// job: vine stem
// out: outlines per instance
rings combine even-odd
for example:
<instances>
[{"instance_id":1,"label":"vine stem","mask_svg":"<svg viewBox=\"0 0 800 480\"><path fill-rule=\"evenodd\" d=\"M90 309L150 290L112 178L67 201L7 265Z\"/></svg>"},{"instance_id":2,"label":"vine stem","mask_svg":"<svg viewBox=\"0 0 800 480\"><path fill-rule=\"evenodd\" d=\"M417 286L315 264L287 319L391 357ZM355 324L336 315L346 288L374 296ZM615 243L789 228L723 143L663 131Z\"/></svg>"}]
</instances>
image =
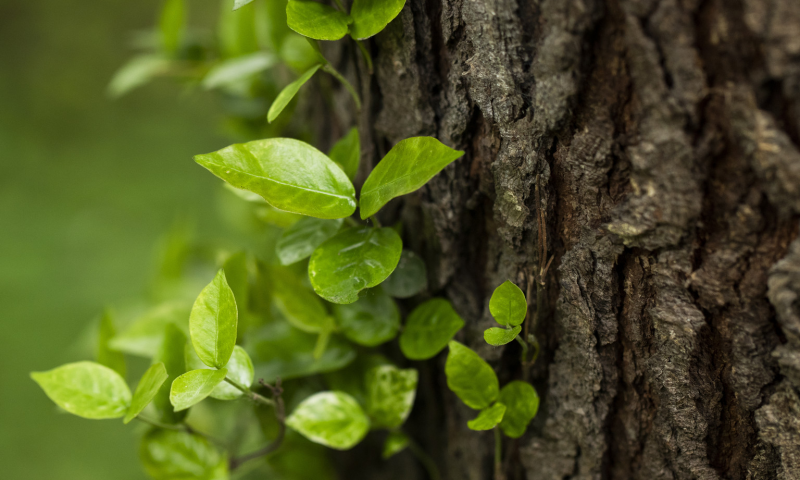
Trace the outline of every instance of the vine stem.
<instances>
[{"instance_id":1,"label":"vine stem","mask_svg":"<svg viewBox=\"0 0 800 480\"><path fill-rule=\"evenodd\" d=\"M260 449L251 452L238 457L232 457L229 462L229 470L233 471L248 461L265 456L277 450L281 446L285 436L286 431L285 418L285 406L282 397L281 379L277 379L275 386L270 385L262 379L258 383L270 389L273 395L273 400L268 399L251 391L245 387L245 389L254 395L270 403L258 402L267 405L275 406L275 416L279 426L278 434L274 440ZM228 382L235 386L235 383Z\"/></svg>"},{"instance_id":2,"label":"vine stem","mask_svg":"<svg viewBox=\"0 0 800 480\"><path fill-rule=\"evenodd\" d=\"M502 437L500 429L497 425L494 429L495 450L494 467L494 480L504 480L503 464L502 453Z\"/></svg>"},{"instance_id":3,"label":"vine stem","mask_svg":"<svg viewBox=\"0 0 800 480\"><path fill-rule=\"evenodd\" d=\"M414 456L423 465L427 472L430 480L440 480L441 476L438 468L434 460L425 452L423 448L407 435L409 439L409 448Z\"/></svg>"},{"instance_id":4,"label":"vine stem","mask_svg":"<svg viewBox=\"0 0 800 480\"><path fill-rule=\"evenodd\" d=\"M351 95L355 103L357 110L360 112L362 106L360 98L358 94L355 89L350 82L329 63L326 62L321 69L334 77L341 82Z\"/></svg>"},{"instance_id":5,"label":"vine stem","mask_svg":"<svg viewBox=\"0 0 800 480\"><path fill-rule=\"evenodd\" d=\"M368 69L368 72L371 76L374 72L372 57L366 47L360 40L354 39L355 43L359 48L365 61L366 65Z\"/></svg>"},{"instance_id":6,"label":"vine stem","mask_svg":"<svg viewBox=\"0 0 800 480\"><path fill-rule=\"evenodd\" d=\"M379 228L381 227L381 223L380 222L377 218L376 215L373 215L369 217L369 218L373 224L373 225L375 228Z\"/></svg>"},{"instance_id":7,"label":"vine stem","mask_svg":"<svg viewBox=\"0 0 800 480\"><path fill-rule=\"evenodd\" d=\"M275 401L274 401L262 396L232 379L225 377L225 381L236 388L241 391L249 398L255 402L267 406L275 406Z\"/></svg>"}]
</instances>

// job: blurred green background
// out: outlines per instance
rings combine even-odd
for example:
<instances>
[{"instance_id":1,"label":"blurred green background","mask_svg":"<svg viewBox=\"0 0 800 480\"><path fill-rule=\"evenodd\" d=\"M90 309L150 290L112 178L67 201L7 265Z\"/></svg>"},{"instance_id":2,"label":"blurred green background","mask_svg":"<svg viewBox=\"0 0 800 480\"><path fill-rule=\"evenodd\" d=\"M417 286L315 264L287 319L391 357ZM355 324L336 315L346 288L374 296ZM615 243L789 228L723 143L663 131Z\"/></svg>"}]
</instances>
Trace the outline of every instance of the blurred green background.
<instances>
[{"instance_id":1,"label":"blurred green background","mask_svg":"<svg viewBox=\"0 0 800 480\"><path fill-rule=\"evenodd\" d=\"M132 55L127 45L131 32L152 27L160 1L0 0L0 303L3 317L0 321L0 456L3 466L2 478L14 480L42 479L121 480L146 478L136 459L136 434L119 421L89 421L60 413L28 376L30 371L50 369L62 363L86 357L77 346L87 327L105 306L141 296L152 273L154 244L179 216L194 218L200 238L214 238L223 232L214 208L218 182L190 159L193 154L215 150L229 143L220 132L221 113L210 95L181 95L178 87L164 80L117 100L108 99L105 89L114 71ZM191 1L192 15L219 9L216 1Z\"/></svg>"}]
</instances>

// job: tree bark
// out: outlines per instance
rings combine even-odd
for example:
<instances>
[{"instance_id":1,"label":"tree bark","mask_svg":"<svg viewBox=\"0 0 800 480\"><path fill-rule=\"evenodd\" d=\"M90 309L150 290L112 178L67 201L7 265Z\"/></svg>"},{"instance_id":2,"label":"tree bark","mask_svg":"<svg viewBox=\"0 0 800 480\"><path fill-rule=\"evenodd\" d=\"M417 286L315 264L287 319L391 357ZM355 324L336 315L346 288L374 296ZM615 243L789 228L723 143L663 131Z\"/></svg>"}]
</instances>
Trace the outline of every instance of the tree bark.
<instances>
[{"instance_id":1,"label":"tree bark","mask_svg":"<svg viewBox=\"0 0 800 480\"><path fill-rule=\"evenodd\" d=\"M467 153L416 194L390 204L385 220L403 219L406 241L427 260L432 292L449 298L467 323L459 338L493 364L502 384L523 377L517 344L494 348L483 342L482 331L494 324L487 307L493 288L509 278L525 290L541 263L539 225L545 228L547 255L554 255L533 331L543 349L529 377L543 399L539 413L523 438L505 442L505 473L509 479L800 479L800 239L800 1L793 0L409 0L399 18L371 42L376 74L371 77L359 66L366 107L360 119L366 172L395 142L413 135L431 135ZM476 415L446 389L443 355L425 372L411 427L450 479L492 479L494 438L490 432L469 432L465 422Z\"/></svg>"}]
</instances>

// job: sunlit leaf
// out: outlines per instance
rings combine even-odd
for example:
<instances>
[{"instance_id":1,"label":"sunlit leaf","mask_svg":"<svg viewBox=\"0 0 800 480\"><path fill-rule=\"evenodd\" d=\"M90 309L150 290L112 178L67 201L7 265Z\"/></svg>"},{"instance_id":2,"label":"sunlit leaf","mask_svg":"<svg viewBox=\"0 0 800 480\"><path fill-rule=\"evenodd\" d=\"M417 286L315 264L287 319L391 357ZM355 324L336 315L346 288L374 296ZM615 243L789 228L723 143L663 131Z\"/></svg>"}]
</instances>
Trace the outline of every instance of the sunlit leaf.
<instances>
[{"instance_id":1,"label":"sunlit leaf","mask_svg":"<svg viewBox=\"0 0 800 480\"><path fill-rule=\"evenodd\" d=\"M224 271L220 269L213 280L203 289L194 304L190 316L189 324L192 343L198 356L206 365L218 368L226 366L236 344L238 315L234 295L227 282Z\"/></svg>"},{"instance_id":2,"label":"sunlit leaf","mask_svg":"<svg viewBox=\"0 0 800 480\"><path fill-rule=\"evenodd\" d=\"M169 377L161 386L153 401L155 407L159 414L160 421L169 424L180 423L186 416L187 411L175 412L169 398L171 386L173 381L188 370L184 358L184 349L187 348L193 351L193 347L188 343L186 334L173 324L166 324L162 344L153 359L153 363L162 362L165 366Z\"/></svg>"},{"instance_id":3,"label":"sunlit leaf","mask_svg":"<svg viewBox=\"0 0 800 480\"><path fill-rule=\"evenodd\" d=\"M418 380L418 372L414 369L400 369L390 365L384 365L368 370L366 377L366 411L372 421L373 428L380 428L395 429L404 423L410 413L414 402Z\"/></svg>"},{"instance_id":4,"label":"sunlit leaf","mask_svg":"<svg viewBox=\"0 0 800 480\"><path fill-rule=\"evenodd\" d=\"M496 346L504 345L514 340L521 331L521 326L517 326L511 329L493 327L484 331L484 338L487 343Z\"/></svg>"},{"instance_id":5,"label":"sunlit leaf","mask_svg":"<svg viewBox=\"0 0 800 480\"><path fill-rule=\"evenodd\" d=\"M178 431L159 429L152 429L142 438L139 451L141 461L147 473L155 480L228 480L227 458L220 451L207 440L199 435Z\"/></svg>"},{"instance_id":6,"label":"sunlit leaf","mask_svg":"<svg viewBox=\"0 0 800 480\"><path fill-rule=\"evenodd\" d=\"M492 429L501 422L506 411L506 406L501 403L495 403L494 405L481 411L475 419L468 421L468 427L473 430L480 431Z\"/></svg>"},{"instance_id":7,"label":"sunlit leaf","mask_svg":"<svg viewBox=\"0 0 800 480\"><path fill-rule=\"evenodd\" d=\"M489 307L491 314L499 324L504 325L516 326L521 324L525 319L527 308L527 304L524 293L513 283L507 280L495 289L490 300Z\"/></svg>"},{"instance_id":8,"label":"sunlit leaf","mask_svg":"<svg viewBox=\"0 0 800 480\"><path fill-rule=\"evenodd\" d=\"M387 342L395 337L400 327L400 312L394 301L379 289L371 289L355 303L343 305L334 305L333 310L338 326L347 338L358 344L371 347Z\"/></svg>"},{"instance_id":9,"label":"sunlit leaf","mask_svg":"<svg viewBox=\"0 0 800 480\"><path fill-rule=\"evenodd\" d=\"M455 341L449 341L449 352L445 367L448 387L469 407L475 409L484 409L497 399L499 392L498 380L494 371L477 353L465 346Z\"/></svg>"},{"instance_id":10,"label":"sunlit leaf","mask_svg":"<svg viewBox=\"0 0 800 480\"><path fill-rule=\"evenodd\" d=\"M528 383L521 381L512 381L502 388L499 395L499 401L507 406L505 415L500 426L504 433L511 438L519 438L524 434L527 426L537 413L539 405L539 398L533 386Z\"/></svg>"},{"instance_id":11,"label":"sunlit leaf","mask_svg":"<svg viewBox=\"0 0 800 480\"><path fill-rule=\"evenodd\" d=\"M83 361L64 365L48 371L31 373L31 377L44 390L48 397L60 407L68 412L81 417L91 419L103 419L123 417L131 401L131 393L123 378L115 371L102 365L92 362Z\"/></svg>"},{"instance_id":12,"label":"sunlit leaf","mask_svg":"<svg viewBox=\"0 0 800 480\"><path fill-rule=\"evenodd\" d=\"M349 130L347 134L336 142L329 152L329 157L338 164L351 180L354 180L358 172L360 160L360 141L358 128L354 127Z\"/></svg>"},{"instance_id":13,"label":"sunlit leaf","mask_svg":"<svg viewBox=\"0 0 800 480\"><path fill-rule=\"evenodd\" d=\"M324 4L311 0L289 0L287 7L287 22L290 28L301 35L318 40L338 40L348 33L348 26L352 21L349 15Z\"/></svg>"},{"instance_id":14,"label":"sunlit leaf","mask_svg":"<svg viewBox=\"0 0 800 480\"><path fill-rule=\"evenodd\" d=\"M298 92L301 87L311 78L322 65L318 64L310 68L297 79L289 84L279 93L270 107L267 116L268 122L272 122L277 118Z\"/></svg>"},{"instance_id":15,"label":"sunlit leaf","mask_svg":"<svg viewBox=\"0 0 800 480\"><path fill-rule=\"evenodd\" d=\"M402 251L402 241L395 231L389 228L374 228L367 227L348 229L327 240L313 252L308 268L310 281L317 294L333 303L346 304L356 302L360 291L378 285L388 277L397 265Z\"/></svg>"},{"instance_id":16,"label":"sunlit leaf","mask_svg":"<svg viewBox=\"0 0 800 480\"><path fill-rule=\"evenodd\" d=\"M382 453L382 458L387 459L404 450L410 444L410 439L401 431L394 430L390 432L385 441Z\"/></svg>"},{"instance_id":17,"label":"sunlit leaf","mask_svg":"<svg viewBox=\"0 0 800 480\"><path fill-rule=\"evenodd\" d=\"M130 60L115 73L108 87L108 93L113 97L119 97L149 82L156 77L164 73L169 69L170 61L160 55L149 54L145 54L134 57Z\"/></svg>"},{"instance_id":18,"label":"sunlit leaf","mask_svg":"<svg viewBox=\"0 0 800 480\"><path fill-rule=\"evenodd\" d=\"M406 0L354 0L350 12L353 22L350 28L350 33L353 38L360 39L368 38L378 33L401 12Z\"/></svg>"},{"instance_id":19,"label":"sunlit leaf","mask_svg":"<svg viewBox=\"0 0 800 480\"><path fill-rule=\"evenodd\" d=\"M114 337L109 343L112 348L130 354L151 358L158 353L161 344L164 337L165 328L169 323L188 333L188 321L190 309L184 302L167 302L151 309L133 321L119 334Z\"/></svg>"},{"instance_id":20,"label":"sunlit leaf","mask_svg":"<svg viewBox=\"0 0 800 480\"><path fill-rule=\"evenodd\" d=\"M316 248L338 232L343 222L342 218L329 220L310 217L305 217L284 231L276 247L278 257L283 265L290 265L310 256Z\"/></svg>"},{"instance_id":21,"label":"sunlit leaf","mask_svg":"<svg viewBox=\"0 0 800 480\"><path fill-rule=\"evenodd\" d=\"M373 215L391 199L414 191L421 187L445 167L465 153L446 146L433 137L413 137L401 141L393 147L372 171L361 189L360 206L361 219L365 219Z\"/></svg>"},{"instance_id":22,"label":"sunlit leaf","mask_svg":"<svg viewBox=\"0 0 800 480\"><path fill-rule=\"evenodd\" d=\"M116 334L116 329L114 325L113 318L110 311L106 310L101 317L99 322L96 358L97 362L114 370L124 378L126 373L125 357L122 353L111 348L110 342Z\"/></svg>"},{"instance_id":23,"label":"sunlit leaf","mask_svg":"<svg viewBox=\"0 0 800 480\"><path fill-rule=\"evenodd\" d=\"M258 52L247 55L224 60L211 68L204 78L202 83L205 89L212 89L227 85L247 79L276 65L278 61L277 56L271 53L265 52Z\"/></svg>"},{"instance_id":24,"label":"sunlit leaf","mask_svg":"<svg viewBox=\"0 0 800 480\"><path fill-rule=\"evenodd\" d=\"M427 270L425 264L421 258L411 251L404 249L397 267L389 277L383 282L382 287L386 293L395 298L409 298L423 291L427 286Z\"/></svg>"},{"instance_id":25,"label":"sunlit leaf","mask_svg":"<svg viewBox=\"0 0 800 480\"><path fill-rule=\"evenodd\" d=\"M346 450L351 448L363 439L369 429L369 420L357 401L349 395L343 392L321 392L309 397L299 404L286 420L286 425L312 441L339 450Z\"/></svg>"},{"instance_id":26,"label":"sunlit leaf","mask_svg":"<svg viewBox=\"0 0 800 480\"><path fill-rule=\"evenodd\" d=\"M154 398L157 394L160 388L169 377L164 364L160 362L153 364L145 371L138 384L132 398L131 403L127 411L123 421L126 424L133 420Z\"/></svg>"},{"instance_id":27,"label":"sunlit leaf","mask_svg":"<svg viewBox=\"0 0 800 480\"><path fill-rule=\"evenodd\" d=\"M218 370L203 369L193 370L187 372L177 378L172 384L170 394L170 400L175 410L178 411L184 410L198 403L210 395L216 386L223 381L227 373L227 369L223 368Z\"/></svg>"},{"instance_id":28,"label":"sunlit leaf","mask_svg":"<svg viewBox=\"0 0 800 480\"><path fill-rule=\"evenodd\" d=\"M230 359L226 367L227 372L227 377L246 387L250 387L254 379L254 367L251 359L247 353L242 347L237 345L234 349ZM208 396L220 400L233 400L241 397L243 392L227 382L220 382L212 391ZM211 367L204 365L195 352L191 345L186 345L185 352L185 362L187 369L193 370L202 369L207 369L211 370Z\"/></svg>"},{"instance_id":29,"label":"sunlit leaf","mask_svg":"<svg viewBox=\"0 0 800 480\"><path fill-rule=\"evenodd\" d=\"M401 334L399 342L401 350L406 357L413 360L423 360L433 357L444 348L453 337L464 325L464 321L455 311L449 301L442 298L433 298L416 307L407 318L405 327Z\"/></svg>"}]
</instances>

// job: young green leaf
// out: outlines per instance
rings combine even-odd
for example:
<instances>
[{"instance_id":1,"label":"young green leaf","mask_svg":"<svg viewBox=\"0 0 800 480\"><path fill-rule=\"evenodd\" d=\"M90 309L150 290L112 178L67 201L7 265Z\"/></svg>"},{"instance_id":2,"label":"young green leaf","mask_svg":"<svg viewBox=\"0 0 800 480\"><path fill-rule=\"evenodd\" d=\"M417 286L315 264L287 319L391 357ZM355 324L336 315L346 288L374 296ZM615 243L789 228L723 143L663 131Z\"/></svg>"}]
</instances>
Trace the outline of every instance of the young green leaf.
<instances>
[{"instance_id":1,"label":"young green leaf","mask_svg":"<svg viewBox=\"0 0 800 480\"><path fill-rule=\"evenodd\" d=\"M399 342L401 350L406 357L413 360L423 360L431 358L443 349L453 337L464 325L464 321L455 311L449 301L442 298L433 298L416 307L407 318L405 327L400 337Z\"/></svg>"},{"instance_id":2,"label":"young green leaf","mask_svg":"<svg viewBox=\"0 0 800 480\"><path fill-rule=\"evenodd\" d=\"M484 338L487 343L491 345L498 346L504 345L514 340L521 331L521 326L517 326L512 329L509 329L493 327L484 331Z\"/></svg>"},{"instance_id":3,"label":"young green leaf","mask_svg":"<svg viewBox=\"0 0 800 480\"><path fill-rule=\"evenodd\" d=\"M358 128L354 127L349 130L347 134L334 144L329 153L329 157L341 167L351 181L354 180L358 172L360 160L360 141Z\"/></svg>"},{"instance_id":4,"label":"young green leaf","mask_svg":"<svg viewBox=\"0 0 800 480\"><path fill-rule=\"evenodd\" d=\"M234 3L233 10L236 10L252 2L254 0L234 0Z\"/></svg>"},{"instance_id":5,"label":"young green leaf","mask_svg":"<svg viewBox=\"0 0 800 480\"><path fill-rule=\"evenodd\" d=\"M294 31L306 37L318 40L338 40L348 33L348 25L353 21L349 15L324 4L311 0L289 0L286 11L288 25Z\"/></svg>"},{"instance_id":6,"label":"young green leaf","mask_svg":"<svg viewBox=\"0 0 800 480\"><path fill-rule=\"evenodd\" d=\"M390 432L385 441L382 454L382 458L385 460L404 450L410 444L410 439L401 431L394 430Z\"/></svg>"},{"instance_id":7,"label":"young green leaf","mask_svg":"<svg viewBox=\"0 0 800 480\"><path fill-rule=\"evenodd\" d=\"M96 356L97 363L108 367L114 370L124 378L126 373L126 367L124 354L111 348L110 343L111 339L116 335L116 331L111 313L107 309L100 318Z\"/></svg>"},{"instance_id":8,"label":"young green leaf","mask_svg":"<svg viewBox=\"0 0 800 480\"><path fill-rule=\"evenodd\" d=\"M445 167L465 153L446 146L433 137L413 137L401 141L391 149L373 170L365 182L361 190L360 205L360 218L365 219L373 215L390 200L396 197L413 192L425 184Z\"/></svg>"},{"instance_id":9,"label":"young green leaf","mask_svg":"<svg viewBox=\"0 0 800 480\"><path fill-rule=\"evenodd\" d=\"M399 369L391 365L386 365L373 368L366 373L366 411L372 421L373 428L381 428L394 429L402 425L410 413L414 402L418 380L418 372L414 369Z\"/></svg>"},{"instance_id":10,"label":"young green leaf","mask_svg":"<svg viewBox=\"0 0 800 480\"><path fill-rule=\"evenodd\" d=\"M126 329L109 341L110 348L130 354L151 358L158 353L164 337L165 328L169 323L180 329L188 332L188 319L190 310L188 305L182 301L174 301L161 304L149 310L129 324Z\"/></svg>"},{"instance_id":11,"label":"young green leaf","mask_svg":"<svg viewBox=\"0 0 800 480\"><path fill-rule=\"evenodd\" d=\"M129 407L123 421L126 425L131 421L154 399L160 388L169 377L165 366L161 361L150 366L145 372L140 380L134 393Z\"/></svg>"},{"instance_id":12,"label":"young green leaf","mask_svg":"<svg viewBox=\"0 0 800 480\"><path fill-rule=\"evenodd\" d=\"M268 112L268 122L273 122L280 114L294 97L302 86L315 74L318 69L322 67L322 64L317 64L310 68L297 79L286 86L276 97Z\"/></svg>"},{"instance_id":13,"label":"young green leaf","mask_svg":"<svg viewBox=\"0 0 800 480\"><path fill-rule=\"evenodd\" d=\"M527 426L537 413L539 404L539 398L533 386L528 383L521 381L512 381L502 388L499 395L499 401L506 405L507 409L500 426L504 433L511 438L519 438L524 434Z\"/></svg>"},{"instance_id":14,"label":"young green leaf","mask_svg":"<svg viewBox=\"0 0 800 480\"><path fill-rule=\"evenodd\" d=\"M305 217L284 231L276 246L276 252L282 265L289 265L309 257L317 247L337 233L343 223L343 219L334 219L330 220Z\"/></svg>"},{"instance_id":15,"label":"young green leaf","mask_svg":"<svg viewBox=\"0 0 800 480\"><path fill-rule=\"evenodd\" d=\"M233 353L226 367L228 371L227 377L246 387L250 387L253 382L254 376L254 367L252 361L247 353L242 347L237 345L234 349ZM241 397L243 392L227 382L220 382L208 396L220 400L233 400ZM190 345L186 345L185 352L185 362L188 369L212 369L203 364Z\"/></svg>"},{"instance_id":16,"label":"young green leaf","mask_svg":"<svg viewBox=\"0 0 800 480\"><path fill-rule=\"evenodd\" d=\"M120 97L139 87L144 85L156 77L166 72L170 66L170 61L161 55L145 54L134 57L130 60L117 71L113 76L108 88L108 94L112 97Z\"/></svg>"},{"instance_id":17,"label":"young green leaf","mask_svg":"<svg viewBox=\"0 0 800 480\"><path fill-rule=\"evenodd\" d=\"M499 324L504 325L517 326L524 322L527 310L527 304L524 293L513 283L507 280L495 289L490 299L489 308L492 315Z\"/></svg>"},{"instance_id":18,"label":"young green leaf","mask_svg":"<svg viewBox=\"0 0 800 480\"><path fill-rule=\"evenodd\" d=\"M361 441L369 430L369 420L355 399L343 392L330 391L318 393L307 398L302 402L298 406L286 420L286 425L312 441L339 450L348 450Z\"/></svg>"},{"instance_id":19,"label":"young green leaf","mask_svg":"<svg viewBox=\"0 0 800 480\"><path fill-rule=\"evenodd\" d=\"M277 64L279 60L275 54L266 52L256 52L251 54L222 61L210 69L204 78L202 82L203 87L208 90L228 85L250 78L255 75L268 69Z\"/></svg>"},{"instance_id":20,"label":"young green leaf","mask_svg":"<svg viewBox=\"0 0 800 480\"><path fill-rule=\"evenodd\" d=\"M200 359L208 366L220 368L227 364L236 342L237 332L238 313L234 295L227 282L224 271L220 269L213 280L201 292L194 304L190 316L190 334L193 345Z\"/></svg>"},{"instance_id":21,"label":"young green leaf","mask_svg":"<svg viewBox=\"0 0 800 480\"><path fill-rule=\"evenodd\" d=\"M180 46L181 40L185 26L186 13L185 10L184 0L165 0L160 17L160 28L162 47L166 53L174 54Z\"/></svg>"},{"instance_id":22,"label":"young green leaf","mask_svg":"<svg viewBox=\"0 0 800 480\"><path fill-rule=\"evenodd\" d=\"M455 341L449 341L449 347L450 351L445 366L448 387L469 407L478 410L486 408L497 399L499 392L498 379L493 369L477 353L465 346Z\"/></svg>"},{"instance_id":23,"label":"young green leaf","mask_svg":"<svg viewBox=\"0 0 800 480\"><path fill-rule=\"evenodd\" d=\"M152 429L143 436L139 447L140 458L145 470L149 476L156 480L225 480L229 479L227 458L222 454L207 440L201 436L180 431L161 429Z\"/></svg>"},{"instance_id":24,"label":"young green leaf","mask_svg":"<svg viewBox=\"0 0 800 480\"><path fill-rule=\"evenodd\" d=\"M312 254L308 269L310 281L317 294L329 301L340 304L355 303L361 290L376 286L385 280L397 266L402 250L402 241L395 231L390 228L365 228L352 228L339 233L322 244Z\"/></svg>"},{"instance_id":25,"label":"young green leaf","mask_svg":"<svg viewBox=\"0 0 800 480\"><path fill-rule=\"evenodd\" d=\"M115 371L102 365L92 362L83 361L64 365L45 372L32 372L31 377L45 392L50 399L63 409L72 414L89 419L105 419L123 417L131 401L131 393L123 378Z\"/></svg>"},{"instance_id":26,"label":"young green leaf","mask_svg":"<svg viewBox=\"0 0 800 480\"><path fill-rule=\"evenodd\" d=\"M405 0L354 0L350 12L353 22L350 28L350 33L353 38L358 39L363 39L368 38L382 31L400 12L405 4Z\"/></svg>"},{"instance_id":27,"label":"young green leaf","mask_svg":"<svg viewBox=\"0 0 800 480\"><path fill-rule=\"evenodd\" d=\"M273 288L273 301L275 306L284 316L287 321L295 327L309 333L318 333L331 330L334 322L328 313L322 301L314 293L310 291L296 279L288 269L275 268L276 276L280 280L275 282Z\"/></svg>"},{"instance_id":28,"label":"young green leaf","mask_svg":"<svg viewBox=\"0 0 800 480\"><path fill-rule=\"evenodd\" d=\"M184 358L184 348L193 350L193 347L188 343L186 334L173 324L166 324L162 345L152 361L157 362L162 362L165 366L169 377L161 386L153 401L155 407L159 414L160 421L169 424L176 424L182 422L188 411L175 412L169 399L171 386L174 380L188 370Z\"/></svg>"},{"instance_id":29,"label":"young green leaf","mask_svg":"<svg viewBox=\"0 0 800 480\"><path fill-rule=\"evenodd\" d=\"M395 298L409 298L423 291L427 286L427 270L425 264L422 259L413 252L409 250L403 250L400 260L396 269L386 280L382 285L382 287L386 293Z\"/></svg>"},{"instance_id":30,"label":"young green leaf","mask_svg":"<svg viewBox=\"0 0 800 480\"><path fill-rule=\"evenodd\" d=\"M370 290L353 304L342 305L334 304L333 310L338 325L346 337L352 341L364 346L373 347L389 341L395 337L400 327L400 312L394 300L377 288Z\"/></svg>"},{"instance_id":31,"label":"young green leaf","mask_svg":"<svg viewBox=\"0 0 800 480\"><path fill-rule=\"evenodd\" d=\"M495 403L494 405L481 411L475 419L468 421L468 427L472 430L480 431L489 430L493 428L501 422L506 411L506 406L501 403Z\"/></svg>"},{"instance_id":32,"label":"young green leaf","mask_svg":"<svg viewBox=\"0 0 800 480\"><path fill-rule=\"evenodd\" d=\"M222 368L218 370L202 369L188 371L179 377L172 383L170 394L170 400L176 412L184 410L198 403L210 395L216 386L223 381L227 373L227 369Z\"/></svg>"},{"instance_id":33,"label":"young green leaf","mask_svg":"<svg viewBox=\"0 0 800 480\"><path fill-rule=\"evenodd\" d=\"M321 218L343 218L351 215L355 210L355 191L353 185L341 169L324 154L307 143L287 138L273 138L241 144L235 144L213 153L195 156L195 161L235 187L255 192L276 208L286 211Z\"/></svg>"}]
</instances>

